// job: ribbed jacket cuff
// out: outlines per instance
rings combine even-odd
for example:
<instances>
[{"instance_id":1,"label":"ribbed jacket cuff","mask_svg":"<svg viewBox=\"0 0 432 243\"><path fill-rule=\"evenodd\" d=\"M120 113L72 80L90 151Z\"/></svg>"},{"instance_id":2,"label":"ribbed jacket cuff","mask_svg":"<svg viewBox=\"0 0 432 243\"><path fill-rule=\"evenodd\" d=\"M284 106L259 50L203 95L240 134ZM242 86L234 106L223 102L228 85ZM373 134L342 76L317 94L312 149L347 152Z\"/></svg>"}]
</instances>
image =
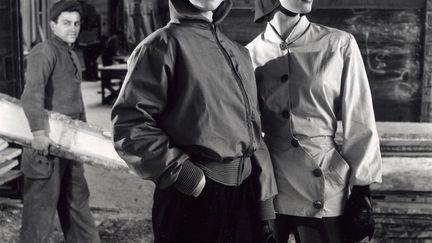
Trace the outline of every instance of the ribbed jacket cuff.
<instances>
[{"instance_id":1,"label":"ribbed jacket cuff","mask_svg":"<svg viewBox=\"0 0 432 243\"><path fill-rule=\"evenodd\" d=\"M275 219L275 212L273 202L273 198L272 198L265 201L261 201L260 204L260 216L261 220L264 220Z\"/></svg>"},{"instance_id":2,"label":"ribbed jacket cuff","mask_svg":"<svg viewBox=\"0 0 432 243\"><path fill-rule=\"evenodd\" d=\"M191 162L192 161L186 160L183 165L176 182L175 181L174 187L181 192L188 195L192 195L193 192L198 185L201 179L204 174L202 170Z\"/></svg>"}]
</instances>

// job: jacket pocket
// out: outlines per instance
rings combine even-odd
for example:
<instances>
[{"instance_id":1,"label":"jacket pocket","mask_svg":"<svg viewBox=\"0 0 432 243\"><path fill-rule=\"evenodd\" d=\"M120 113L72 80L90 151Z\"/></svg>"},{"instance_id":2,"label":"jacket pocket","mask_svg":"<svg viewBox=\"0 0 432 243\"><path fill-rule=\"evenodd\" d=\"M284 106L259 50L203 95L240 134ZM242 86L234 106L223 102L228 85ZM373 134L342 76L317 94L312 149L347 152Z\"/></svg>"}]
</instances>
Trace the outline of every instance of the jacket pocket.
<instances>
[{"instance_id":1,"label":"jacket pocket","mask_svg":"<svg viewBox=\"0 0 432 243\"><path fill-rule=\"evenodd\" d=\"M46 179L50 177L53 171L54 167L54 161L58 160L57 158L49 159L45 156L38 155L35 150L31 149L24 149L22 159L21 169L23 173L27 178L34 179Z\"/></svg>"},{"instance_id":2,"label":"jacket pocket","mask_svg":"<svg viewBox=\"0 0 432 243\"><path fill-rule=\"evenodd\" d=\"M335 148L331 149L326 153L325 160L323 164L326 168L324 169L326 175L326 179L330 184L337 185L347 185L350 173L350 168L348 164Z\"/></svg>"}]
</instances>

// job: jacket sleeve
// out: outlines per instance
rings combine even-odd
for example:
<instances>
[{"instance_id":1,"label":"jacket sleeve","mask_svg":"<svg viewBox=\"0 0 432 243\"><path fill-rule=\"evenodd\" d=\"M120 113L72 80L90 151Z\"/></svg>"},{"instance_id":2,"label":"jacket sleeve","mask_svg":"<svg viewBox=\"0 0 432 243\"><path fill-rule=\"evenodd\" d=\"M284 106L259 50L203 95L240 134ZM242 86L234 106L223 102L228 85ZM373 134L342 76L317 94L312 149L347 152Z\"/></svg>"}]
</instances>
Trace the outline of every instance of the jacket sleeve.
<instances>
[{"instance_id":1,"label":"jacket sleeve","mask_svg":"<svg viewBox=\"0 0 432 243\"><path fill-rule=\"evenodd\" d=\"M34 51L30 53L27 59L27 67L25 75L25 80L26 82L23 93L21 97L22 106L30 126L31 132L41 130L49 131L48 115L44 109L45 107L45 88L48 81L55 66L54 54L50 48L40 48L40 46L36 46Z\"/></svg>"},{"instance_id":2,"label":"jacket sleeve","mask_svg":"<svg viewBox=\"0 0 432 243\"><path fill-rule=\"evenodd\" d=\"M258 192L260 207L260 217L264 220L271 219L275 219L275 212L273 204L273 200L277 193L277 188L274 173L273 167L268 149L262 138L260 140L260 145L252 157L253 167L253 173L255 180L258 184Z\"/></svg>"},{"instance_id":3,"label":"jacket sleeve","mask_svg":"<svg viewBox=\"0 0 432 243\"><path fill-rule=\"evenodd\" d=\"M342 90L341 105L342 113L343 135L342 155L349 165L351 169L350 185L368 185L377 182L381 182L381 167L382 161L380 152L379 139L376 127L371 94L368 81L360 51L353 36L349 34L349 40L344 51L344 64L342 76Z\"/></svg>"},{"instance_id":4,"label":"jacket sleeve","mask_svg":"<svg viewBox=\"0 0 432 243\"><path fill-rule=\"evenodd\" d=\"M136 173L144 179L152 180L159 188L165 188L173 184L180 191L190 196L203 176L203 171L192 163L184 152L170 143L170 138L160 126L158 120L166 110L168 86L174 80L173 73L174 69L175 51L173 47L161 50L153 45L141 45L134 52L128 61L128 72L118 98L111 113L114 144L116 151ZM167 46L164 42L161 46Z\"/></svg>"}]
</instances>

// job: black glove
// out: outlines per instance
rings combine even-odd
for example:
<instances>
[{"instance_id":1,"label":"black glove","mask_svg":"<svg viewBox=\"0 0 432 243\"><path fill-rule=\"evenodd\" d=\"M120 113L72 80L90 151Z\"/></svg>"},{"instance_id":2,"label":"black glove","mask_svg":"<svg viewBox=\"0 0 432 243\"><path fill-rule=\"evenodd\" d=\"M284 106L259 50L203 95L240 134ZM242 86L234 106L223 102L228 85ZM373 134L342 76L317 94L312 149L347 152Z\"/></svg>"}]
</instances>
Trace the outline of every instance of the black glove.
<instances>
[{"instance_id":1,"label":"black glove","mask_svg":"<svg viewBox=\"0 0 432 243\"><path fill-rule=\"evenodd\" d=\"M374 220L372 216L372 208L370 191L369 186L353 186L352 192L345 206L344 215L344 221L348 238L352 241L362 241L365 237L369 237L369 241L374 234L375 224Z\"/></svg>"},{"instance_id":2,"label":"black glove","mask_svg":"<svg viewBox=\"0 0 432 243\"><path fill-rule=\"evenodd\" d=\"M271 220L265 220L261 221L261 235L262 243L277 243L278 241L277 231L276 229L275 220L273 219L269 219Z\"/></svg>"}]
</instances>

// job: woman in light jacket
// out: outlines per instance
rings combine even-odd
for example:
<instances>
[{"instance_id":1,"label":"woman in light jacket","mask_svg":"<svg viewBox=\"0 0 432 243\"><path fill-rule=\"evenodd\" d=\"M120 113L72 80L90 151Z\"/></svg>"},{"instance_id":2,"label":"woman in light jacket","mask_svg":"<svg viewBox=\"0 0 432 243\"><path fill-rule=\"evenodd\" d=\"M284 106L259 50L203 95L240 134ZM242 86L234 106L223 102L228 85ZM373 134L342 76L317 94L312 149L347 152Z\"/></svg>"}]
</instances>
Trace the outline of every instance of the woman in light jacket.
<instances>
[{"instance_id":1,"label":"woman in light jacket","mask_svg":"<svg viewBox=\"0 0 432 243\"><path fill-rule=\"evenodd\" d=\"M261 107L263 128L265 139L272 157L279 194L274 202L277 215L276 222L280 243L286 242L290 233L294 234L297 242L352 242L373 233L373 223L369 221L371 212L369 184L381 182L381 159L370 90L364 66L357 43L351 34L332 28L309 22L304 14L311 11L313 0L256 0L255 22L268 21L265 30L248 45L255 70ZM339 116L342 121L343 131L343 144L339 152L334 140ZM348 215L367 220L353 231L342 226L348 223L351 227L356 226L352 221L345 221ZM360 209L351 213L360 204ZM357 232L360 236L348 235ZM347 203L354 206L347 207Z\"/></svg>"}]
</instances>

